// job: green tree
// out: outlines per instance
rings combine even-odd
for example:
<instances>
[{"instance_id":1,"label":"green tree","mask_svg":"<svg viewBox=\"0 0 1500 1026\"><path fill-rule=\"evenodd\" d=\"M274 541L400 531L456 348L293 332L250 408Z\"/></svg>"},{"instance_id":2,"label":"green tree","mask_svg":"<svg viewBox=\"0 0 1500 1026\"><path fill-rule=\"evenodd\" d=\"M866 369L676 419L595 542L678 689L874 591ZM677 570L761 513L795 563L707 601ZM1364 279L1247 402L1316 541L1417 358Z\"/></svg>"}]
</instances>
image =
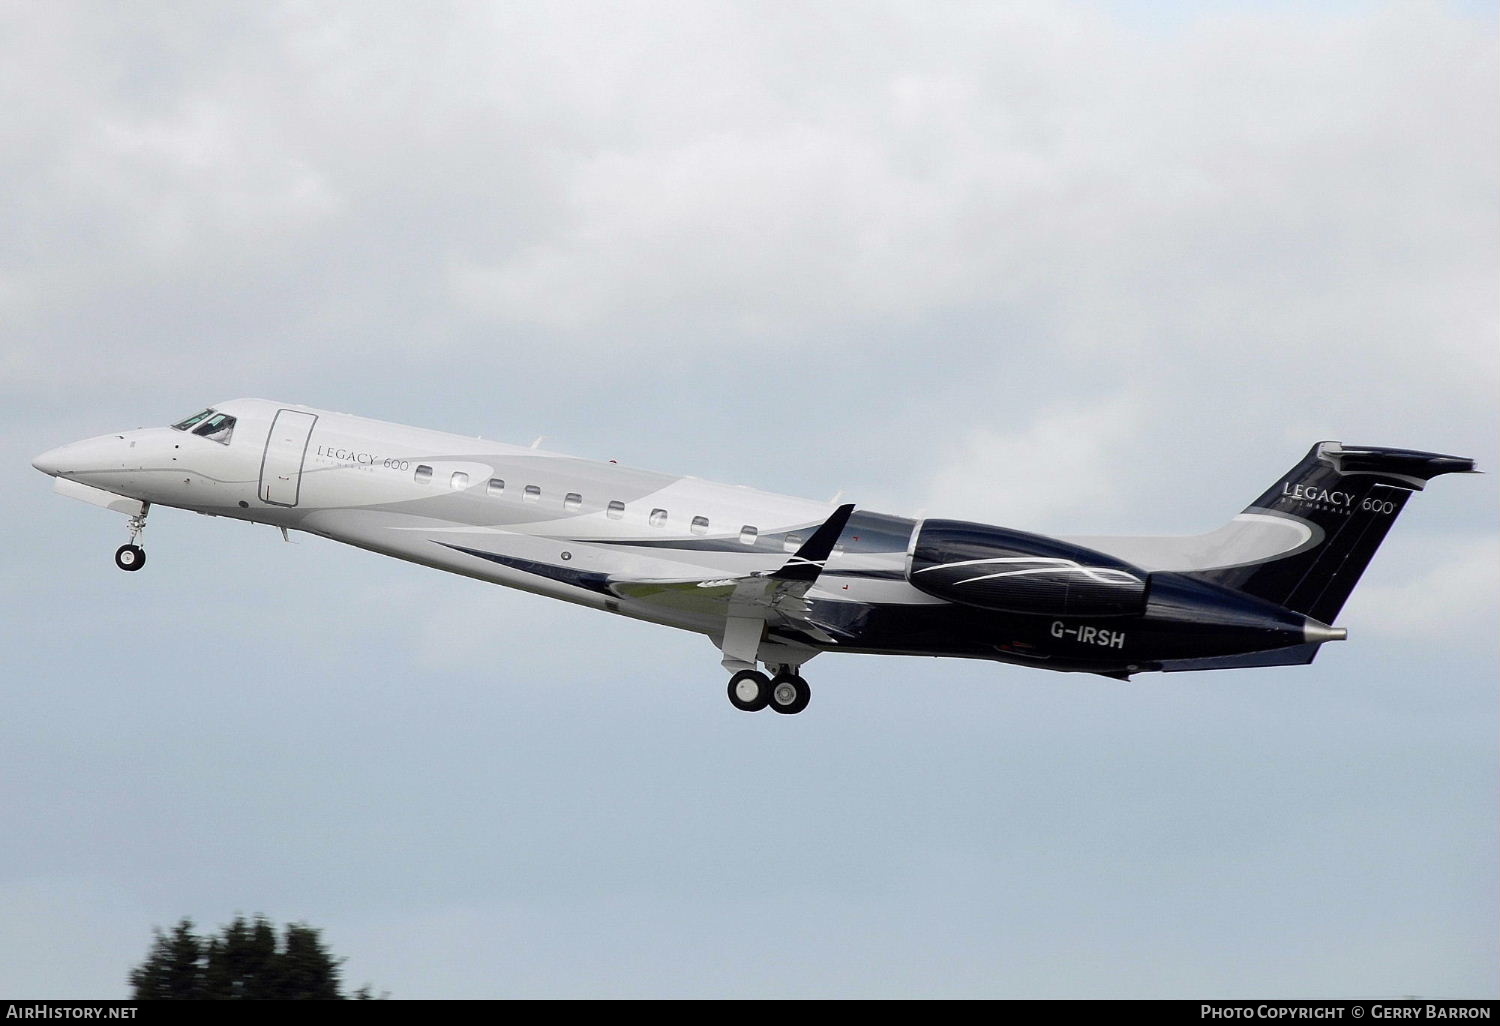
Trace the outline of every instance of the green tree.
<instances>
[{"instance_id":1,"label":"green tree","mask_svg":"<svg viewBox=\"0 0 1500 1026\"><path fill-rule=\"evenodd\" d=\"M301 924L292 924L287 927L284 948L280 957L278 985L281 997L314 1000L339 999L339 965L324 947L316 930Z\"/></svg>"},{"instance_id":2,"label":"green tree","mask_svg":"<svg viewBox=\"0 0 1500 1026\"><path fill-rule=\"evenodd\" d=\"M200 938L194 934L192 921L184 919L167 935L158 928L145 961L128 975L136 1000L299 1000L340 999L340 964L323 944L318 930L301 923L288 924L279 943L274 926L261 915L250 921L239 915L217 935ZM370 998L368 985L350 996L359 999Z\"/></svg>"},{"instance_id":3,"label":"green tree","mask_svg":"<svg viewBox=\"0 0 1500 1026\"><path fill-rule=\"evenodd\" d=\"M152 947L145 962L132 971L129 978L136 997L180 1000L206 997L202 944L194 934L192 921L184 917L168 936L156 928Z\"/></svg>"}]
</instances>

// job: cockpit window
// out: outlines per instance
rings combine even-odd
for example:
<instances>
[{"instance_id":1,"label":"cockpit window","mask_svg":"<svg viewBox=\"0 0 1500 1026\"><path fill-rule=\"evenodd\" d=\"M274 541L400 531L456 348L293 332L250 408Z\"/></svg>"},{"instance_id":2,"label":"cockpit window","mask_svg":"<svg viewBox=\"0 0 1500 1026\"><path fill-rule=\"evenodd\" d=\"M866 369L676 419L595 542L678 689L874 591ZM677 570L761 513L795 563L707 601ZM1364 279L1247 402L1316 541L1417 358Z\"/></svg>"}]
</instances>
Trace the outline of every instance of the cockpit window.
<instances>
[{"instance_id":1,"label":"cockpit window","mask_svg":"<svg viewBox=\"0 0 1500 1026\"><path fill-rule=\"evenodd\" d=\"M202 411L180 422L173 425L173 429L186 431L191 429L205 419L213 415L215 411L211 408Z\"/></svg>"},{"instance_id":2,"label":"cockpit window","mask_svg":"<svg viewBox=\"0 0 1500 1026\"><path fill-rule=\"evenodd\" d=\"M226 414L214 413L193 430L194 434L222 444L228 444L232 435L236 419Z\"/></svg>"}]
</instances>

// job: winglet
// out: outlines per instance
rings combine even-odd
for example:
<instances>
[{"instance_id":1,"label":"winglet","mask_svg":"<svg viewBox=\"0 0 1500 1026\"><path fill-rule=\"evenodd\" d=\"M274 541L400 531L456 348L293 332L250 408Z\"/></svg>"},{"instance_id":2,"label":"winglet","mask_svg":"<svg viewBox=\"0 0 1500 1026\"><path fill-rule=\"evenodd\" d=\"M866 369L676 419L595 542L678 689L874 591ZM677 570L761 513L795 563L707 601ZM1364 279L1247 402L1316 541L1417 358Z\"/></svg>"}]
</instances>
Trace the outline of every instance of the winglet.
<instances>
[{"instance_id":1,"label":"winglet","mask_svg":"<svg viewBox=\"0 0 1500 1026\"><path fill-rule=\"evenodd\" d=\"M839 506L832 516L816 531L779 570L770 575L772 580L811 583L821 573L848 521L855 507L852 503Z\"/></svg>"}]
</instances>

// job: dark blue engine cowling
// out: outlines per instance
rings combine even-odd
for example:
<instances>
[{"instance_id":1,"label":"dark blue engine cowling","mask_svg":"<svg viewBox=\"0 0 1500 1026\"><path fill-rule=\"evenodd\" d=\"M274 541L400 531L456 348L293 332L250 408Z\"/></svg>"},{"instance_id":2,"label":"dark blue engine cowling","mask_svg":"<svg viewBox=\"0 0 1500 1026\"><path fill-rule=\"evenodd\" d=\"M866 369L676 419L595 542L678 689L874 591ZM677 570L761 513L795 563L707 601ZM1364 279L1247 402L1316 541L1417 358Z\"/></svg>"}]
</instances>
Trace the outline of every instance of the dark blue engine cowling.
<instances>
[{"instance_id":1,"label":"dark blue engine cowling","mask_svg":"<svg viewBox=\"0 0 1500 1026\"><path fill-rule=\"evenodd\" d=\"M925 520L919 529L909 572L910 584L933 596L978 607L1019 614L1085 616L1114 616L1138 614L1146 607L1147 573L1104 553L1038 535L983 524L949 520Z\"/></svg>"}]
</instances>

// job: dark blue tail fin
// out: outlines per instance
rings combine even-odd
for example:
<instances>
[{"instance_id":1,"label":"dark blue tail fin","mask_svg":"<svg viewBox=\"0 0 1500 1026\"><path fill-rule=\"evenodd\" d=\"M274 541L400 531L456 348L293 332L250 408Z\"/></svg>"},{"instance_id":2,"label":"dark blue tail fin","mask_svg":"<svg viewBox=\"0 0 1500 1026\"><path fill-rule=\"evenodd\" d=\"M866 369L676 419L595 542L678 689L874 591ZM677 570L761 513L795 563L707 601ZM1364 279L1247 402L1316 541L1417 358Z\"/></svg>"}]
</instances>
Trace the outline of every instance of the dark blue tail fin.
<instances>
[{"instance_id":1,"label":"dark blue tail fin","mask_svg":"<svg viewBox=\"0 0 1500 1026\"><path fill-rule=\"evenodd\" d=\"M1244 512L1268 514L1300 522L1310 533L1305 543L1284 555L1252 563L1195 572L1191 575L1272 601L1327 624L1332 623L1411 494L1423 489L1428 480L1446 473L1474 471L1474 460L1425 452L1375 447L1345 447L1337 442L1319 442L1306 457Z\"/></svg>"}]
</instances>

